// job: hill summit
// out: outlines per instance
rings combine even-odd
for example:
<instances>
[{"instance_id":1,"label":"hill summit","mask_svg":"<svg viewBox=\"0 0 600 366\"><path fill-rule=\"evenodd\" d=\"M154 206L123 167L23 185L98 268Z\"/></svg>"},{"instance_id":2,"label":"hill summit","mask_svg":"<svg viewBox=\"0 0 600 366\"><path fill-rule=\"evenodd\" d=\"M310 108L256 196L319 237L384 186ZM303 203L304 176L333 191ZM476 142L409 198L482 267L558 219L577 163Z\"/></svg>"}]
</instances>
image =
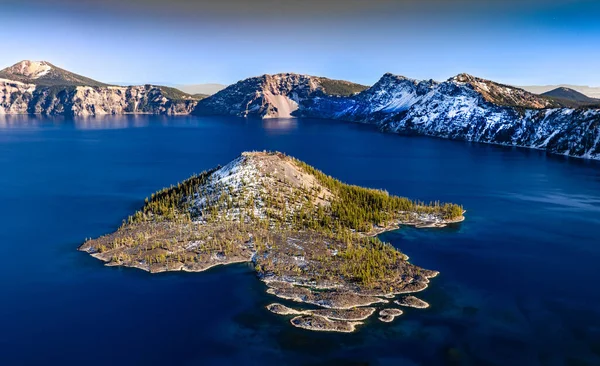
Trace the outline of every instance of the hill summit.
<instances>
[{"instance_id":1,"label":"hill summit","mask_svg":"<svg viewBox=\"0 0 600 366\"><path fill-rule=\"evenodd\" d=\"M574 107L587 106L600 106L600 99L592 98L582 93L570 88L566 87L559 87L549 91L542 94L544 96L549 98L553 98L561 101L565 104L570 105Z\"/></svg>"},{"instance_id":2,"label":"hill summit","mask_svg":"<svg viewBox=\"0 0 600 366\"><path fill-rule=\"evenodd\" d=\"M24 83L45 86L106 86L108 85L97 81L68 71L55 66L47 61L36 61L24 60L15 64L0 71L0 78L17 81Z\"/></svg>"}]
</instances>

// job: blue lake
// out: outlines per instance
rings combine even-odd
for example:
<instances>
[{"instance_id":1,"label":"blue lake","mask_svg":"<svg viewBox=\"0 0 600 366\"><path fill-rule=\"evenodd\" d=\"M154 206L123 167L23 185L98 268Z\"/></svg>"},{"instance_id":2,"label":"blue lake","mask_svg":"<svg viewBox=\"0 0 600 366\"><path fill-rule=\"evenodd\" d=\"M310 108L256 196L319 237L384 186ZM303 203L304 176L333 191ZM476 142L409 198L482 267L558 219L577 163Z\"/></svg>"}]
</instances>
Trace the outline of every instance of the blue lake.
<instances>
[{"instance_id":1,"label":"blue lake","mask_svg":"<svg viewBox=\"0 0 600 366\"><path fill-rule=\"evenodd\" d=\"M0 116L0 365L191 365L268 364L473 365L600 365L600 163L547 155L539 151L381 133L370 126L323 120L248 120L232 118L125 116L75 120ZM247 264L218 267L203 273L172 273L152 275L140 270L104 267L101 262L75 249L87 238L111 232L154 191L237 157L242 151L263 149L284 151L348 183L378 188L415 199L450 201L466 206L467 221L445 229L404 229L380 235L410 256L412 263L442 272L420 296L432 305L428 310L409 309L391 324L381 323L374 317L353 334L315 333L291 327L288 318L272 314L264 308L273 300Z\"/></svg>"}]
</instances>

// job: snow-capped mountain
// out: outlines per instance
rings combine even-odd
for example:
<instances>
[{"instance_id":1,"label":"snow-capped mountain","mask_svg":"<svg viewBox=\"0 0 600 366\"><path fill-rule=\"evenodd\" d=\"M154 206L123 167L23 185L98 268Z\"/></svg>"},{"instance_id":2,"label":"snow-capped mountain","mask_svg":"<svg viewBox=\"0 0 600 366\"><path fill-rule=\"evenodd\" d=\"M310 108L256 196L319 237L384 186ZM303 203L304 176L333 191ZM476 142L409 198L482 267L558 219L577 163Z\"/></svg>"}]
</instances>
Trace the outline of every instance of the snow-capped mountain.
<instances>
[{"instance_id":1,"label":"snow-capped mountain","mask_svg":"<svg viewBox=\"0 0 600 366\"><path fill-rule=\"evenodd\" d=\"M497 104L488 100L469 83L457 82L451 79L447 82L441 83L433 90L422 98L405 112L391 115L379 122L382 129L399 133L425 135L471 141L544 149L554 153L587 158L600 159L600 109L574 109L558 107L554 108L530 108L531 103L538 103L528 96L524 99L506 99L518 102L513 106Z\"/></svg>"},{"instance_id":2,"label":"snow-capped mountain","mask_svg":"<svg viewBox=\"0 0 600 366\"><path fill-rule=\"evenodd\" d=\"M59 68L46 61L23 61L0 71L0 114L35 114L81 116L90 116L112 114L136 113L159 114L190 114L199 99L173 88L152 85L121 87L104 84Z\"/></svg>"},{"instance_id":3,"label":"snow-capped mountain","mask_svg":"<svg viewBox=\"0 0 600 366\"><path fill-rule=\"evenodd\" d=\"M348 97L340 96L322 95L303 101L302 107L296 114L300 116L307 116L319 118L328 118L362 122L377 122L389 115L407 110L438 84L432 80L426 81L419 81L387 73L375 84L361 93Z\"/></svg>"},{"instance_id":4,"label":"snow-capped mountain","mask_svg":"<svg viewBox=\"0 0 600 366\"><path fill-rule=\"evenodd\" d=\"M466 74L461 74L441 83L430 80L419 81L387 73L375 85L361 92L349 95L331 94L320 88L319 78L293 74L266 75L261 77L243 80L200 102L192 114L213 114L260 117L264 118L298 116L336 119L377 124L382 130L404 134L416 134L455 139L543 149L553 153L600 160L600 110L591 108L570 109L560 99L532 94L522 89L479 78Z\"/></svg>"}]
</instances>

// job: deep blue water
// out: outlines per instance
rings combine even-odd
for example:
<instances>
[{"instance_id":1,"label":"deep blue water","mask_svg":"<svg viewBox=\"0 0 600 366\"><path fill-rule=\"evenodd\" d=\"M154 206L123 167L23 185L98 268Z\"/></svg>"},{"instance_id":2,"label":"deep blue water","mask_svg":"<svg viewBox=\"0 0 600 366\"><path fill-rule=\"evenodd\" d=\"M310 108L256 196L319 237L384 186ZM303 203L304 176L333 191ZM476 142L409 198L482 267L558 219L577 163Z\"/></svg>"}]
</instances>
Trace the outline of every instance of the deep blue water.
<instances>
[{"instance_id":1,"label":"deep blue water","mask_svg":"<svg viewBox=\"0 0 600 366\"><path fill-rule=\"evenodd\" d=\"M69 121L26 117L0 118L0 365L209 365L250 364L497 365L600 365L600 163L551 156L539 151L383 134L368 126L329 121L309 120L248 121L244 119L136 116ZM416 199L450 201L463 204L468 211L466 222L444 229L404 229L381 235L410 256L413 263L442 272L420 296L433 305L427 310L409 309L392 324L380 324L375 317L353 334L316 333L290 327L288 319L271 314L263 307L273 300L246 264L221 267L202 273L173 273L153 275L134 269L110 268L76 249L84 239L113 231L151 192L206 169L229 162L244 150L282 150L346 182L378 188Z\"/></svg>"}]
</instances>

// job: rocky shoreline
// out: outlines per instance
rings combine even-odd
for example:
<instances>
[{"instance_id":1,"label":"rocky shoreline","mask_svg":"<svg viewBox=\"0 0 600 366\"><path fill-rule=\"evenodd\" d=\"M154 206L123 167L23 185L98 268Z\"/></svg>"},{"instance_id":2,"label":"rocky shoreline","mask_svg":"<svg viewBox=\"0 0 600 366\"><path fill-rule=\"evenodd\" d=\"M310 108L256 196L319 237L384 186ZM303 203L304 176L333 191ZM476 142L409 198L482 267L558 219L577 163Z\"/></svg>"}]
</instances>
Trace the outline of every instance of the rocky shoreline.
<instances>
[{"instance_id":1,"label":"rocky shoreline","mask_svg":"<svg viewBox=\"0 0 600 366\"><path fill-rule=\"evenodd\" d=\"M398 316L402 315L403 311L399 309L391 308L386 308L388 309L384 309L379 312L379 317L378 319L383 322L387 322L387 323L391 322Z\"/></svg>"},{"instance_id":2,"label":"rocky shoreline","mask_svg":"<svg viewBox=\"0 0 600 366\"><path fill-rule=\"evenodd\" d=\"M394 301L394 303L401 306L410 307L421 309L428 308L429 304L426 302L413 296L406 296Z\"/></svg>"}]
</instances>

